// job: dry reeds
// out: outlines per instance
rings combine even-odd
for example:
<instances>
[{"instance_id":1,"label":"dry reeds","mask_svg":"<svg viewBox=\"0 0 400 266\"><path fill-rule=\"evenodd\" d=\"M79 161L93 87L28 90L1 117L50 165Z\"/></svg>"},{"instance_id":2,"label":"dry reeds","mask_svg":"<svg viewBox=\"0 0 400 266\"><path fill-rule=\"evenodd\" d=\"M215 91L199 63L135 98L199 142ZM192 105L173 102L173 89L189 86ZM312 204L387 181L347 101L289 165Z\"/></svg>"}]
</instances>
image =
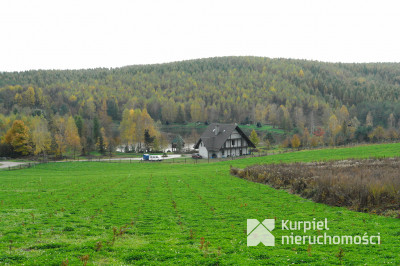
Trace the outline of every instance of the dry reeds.
<instances>
[{"instance_id":1,"label":"dry reeds","mask_svg":"<svg viewBox=\"0 0 400 266\"><path fill-rule=\"evenodd\" d=\"M267 184L275 188L283 189L287 189L291 192L313 200L317 202L323 203L335 206L345 206L351 209L364 212L371 212L385 215L398 216L400 208L400 159L393 159L388 158L384 159L348 160L330 162L279 164L268 164L251 166L244 169L231 168L231 174L235 175L241 178L260 183Z\"/></svg>"}]
</instances>

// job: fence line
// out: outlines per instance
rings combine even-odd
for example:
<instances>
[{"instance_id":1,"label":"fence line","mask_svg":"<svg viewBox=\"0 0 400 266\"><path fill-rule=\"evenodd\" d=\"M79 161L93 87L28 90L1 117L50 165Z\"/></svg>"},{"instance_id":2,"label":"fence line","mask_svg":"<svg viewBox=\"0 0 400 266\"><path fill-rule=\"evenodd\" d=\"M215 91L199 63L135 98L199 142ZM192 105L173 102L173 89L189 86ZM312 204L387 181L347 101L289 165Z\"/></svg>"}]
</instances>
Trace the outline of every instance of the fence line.
<instances>
[{"instance_id":1,"label":"fence line","mask_svg":"<svg viewBox=\"0 0 400 266\"><path fill-rule=\"evenodd\" d=\"M186 164L210 163L220 162L231 161L241 159L252 158L259 157L263 157L268 156L273 154L271 153L260 153L258 154L246 155L230 157L220 158L215 158L199 159L195 159L188 157L166 159L158 163L175 164L173 163ZM154 161L139 161L139 163L151 163Z\"/></svg>"},{"instance_id":2,"label":"fence line","mask_svg":"<svg viewBox=\"0 0 400 266\"><path fill-rule=\"evenodd\" d=\"M248 158L262 157L274 154L275 153L261 153L257 154L247 155L222 158L194 159L190 157L180 157L169 159L165 159L157 163L176 164L188 164L211 163L229 161ZM90 157L84 160L78 158L77 160L71 160L65 159L67 160L63 162L78 162L82 161L93 162L116 163L151 163L155 161L136 160L121 158L119 160L108 158L94 157ZM51 163L61 163L60 161L44 160L40 160L42 161L35 162L21 163L21 164L0 169L0 170L17 170L30 168L40 164Z\"/></svg>"},{"instance_id":3,"label":"fence line","mask_svg":"<svg viewBox=\"0 0 400 266\"><path fill-rule=\"evenodd\" d=\"M39 164L42 164L38 162L29 162L27 163L23 163L13 166L9 166L4 168L0 168L0 172L2 169L3 171L6 170L10 171L13 170L27 169L28 168L34 167Z\"/></svg>"}]
</instances>

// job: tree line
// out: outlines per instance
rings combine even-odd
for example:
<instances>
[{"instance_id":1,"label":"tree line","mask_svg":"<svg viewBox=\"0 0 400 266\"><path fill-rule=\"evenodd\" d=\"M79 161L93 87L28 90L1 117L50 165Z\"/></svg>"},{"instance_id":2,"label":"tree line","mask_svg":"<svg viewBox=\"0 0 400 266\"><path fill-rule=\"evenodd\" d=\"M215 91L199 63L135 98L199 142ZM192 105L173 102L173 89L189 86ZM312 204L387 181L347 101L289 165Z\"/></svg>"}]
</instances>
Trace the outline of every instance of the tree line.
<instances>
[{"instance_id":1,"label":"tree line","mask_svg":"<svg viewBox=\"0 0 400 266\"><path fill-rule=\"evenodd\" d=\"M103 155L111 155L116 150L117 146L123 145L126 152L162 151L167 147L168 143L166 137L158 131L158 126L150 116L145 109L141 110L139 109L135 110L131 109L124 112L122 121L119 127L115 128L109 116L103 113L99 114L100 119L96 116L91 120L86 120L78 115L74 117L70 115L61 116L57 114L53 116L46 117L41 114L26 116L18 114L13 114L9 116L0 115L1 127L4 133L1 138L0 149L0 156L7 157L18 157L30 155L46 158L50 155L56 158L62 158L68 151L75 159L75 155L87 155L92 151L96 150Z\"/></svg>"},{"instance_id":2,"label":"tree line","mask_svg":"<svg viewBox=\"0 0 400 266\"><path fill-rule=\"evenodd\" d=\"M329 63L302 60L276 59L256 57L222 57L187 61L156 65L132 66L110 69L64 70L42 70L0 73L0 133L3 139L16 120L22 121L33 132L33 117L41 117L46 120L55 147L57 132L62 132L65 126L56 127L62 119L67 123L70 117L75 121L80 135L80 148L84 153L94 149L99 145L105 149L115 149L116 143L123 143L128 150L146 147L139 117L144 113L142 121L147 121L149 116L154 122L154 128L148 128L148 132L155 141L146 148L161 146L165 141L156 129L162 124L194 122L256 123L272 125L285 130L291 137L294 133L303 138L302 143L322 143L335 145L351 141L368 141L397 138L400 121L400 64L392 63L353 64ZM98 144L100 140L108 145ZM292 139L287 139L289 147Z\"/></svg>"}]
</instances>

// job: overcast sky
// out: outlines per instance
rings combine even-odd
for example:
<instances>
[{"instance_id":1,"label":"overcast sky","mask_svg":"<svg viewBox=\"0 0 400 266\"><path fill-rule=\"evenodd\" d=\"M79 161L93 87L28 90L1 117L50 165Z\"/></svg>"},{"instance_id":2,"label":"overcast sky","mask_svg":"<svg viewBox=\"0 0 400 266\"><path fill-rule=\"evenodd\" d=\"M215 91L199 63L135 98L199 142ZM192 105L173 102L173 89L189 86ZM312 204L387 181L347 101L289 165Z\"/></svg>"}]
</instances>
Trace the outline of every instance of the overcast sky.
<instances>
[{"instance_id":1,"label":"overcast sky","mask_svg":"<svg viewBox=\"0 0 400 266\"><path fill-rule=\"evenodd\" d=\"M399 1L374 0L337 0L333 1L315 0L292 1L276 0L252 1L212 0L190 1L114 0L110 1L60 0L0 0L0 71L17 71L33 69L69 69L103 67L118 67L127 65L160 63L200 58L222 56L241 56L245 55L305 59L334 62L400 62L400 5Z\"/></svg>"}]
</instances>

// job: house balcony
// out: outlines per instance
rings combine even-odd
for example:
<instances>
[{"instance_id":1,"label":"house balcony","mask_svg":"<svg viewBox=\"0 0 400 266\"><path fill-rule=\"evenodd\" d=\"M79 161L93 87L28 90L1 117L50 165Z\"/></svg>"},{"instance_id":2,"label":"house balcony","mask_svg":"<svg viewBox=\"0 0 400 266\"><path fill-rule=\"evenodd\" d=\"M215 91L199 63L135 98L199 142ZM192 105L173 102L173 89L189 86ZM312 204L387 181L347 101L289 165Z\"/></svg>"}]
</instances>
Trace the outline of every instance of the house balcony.
<instances>
[{"instance_id":1,"label":"house balcony","mask_svg":"<svg viewBox=\"0 0 400 266\"><path fill-rule=\"evenodd\" d=\"M234 146L230 147L222 147L222 149L238 149L249 148L249 146Z\"/></svg>"}]
</instances>

